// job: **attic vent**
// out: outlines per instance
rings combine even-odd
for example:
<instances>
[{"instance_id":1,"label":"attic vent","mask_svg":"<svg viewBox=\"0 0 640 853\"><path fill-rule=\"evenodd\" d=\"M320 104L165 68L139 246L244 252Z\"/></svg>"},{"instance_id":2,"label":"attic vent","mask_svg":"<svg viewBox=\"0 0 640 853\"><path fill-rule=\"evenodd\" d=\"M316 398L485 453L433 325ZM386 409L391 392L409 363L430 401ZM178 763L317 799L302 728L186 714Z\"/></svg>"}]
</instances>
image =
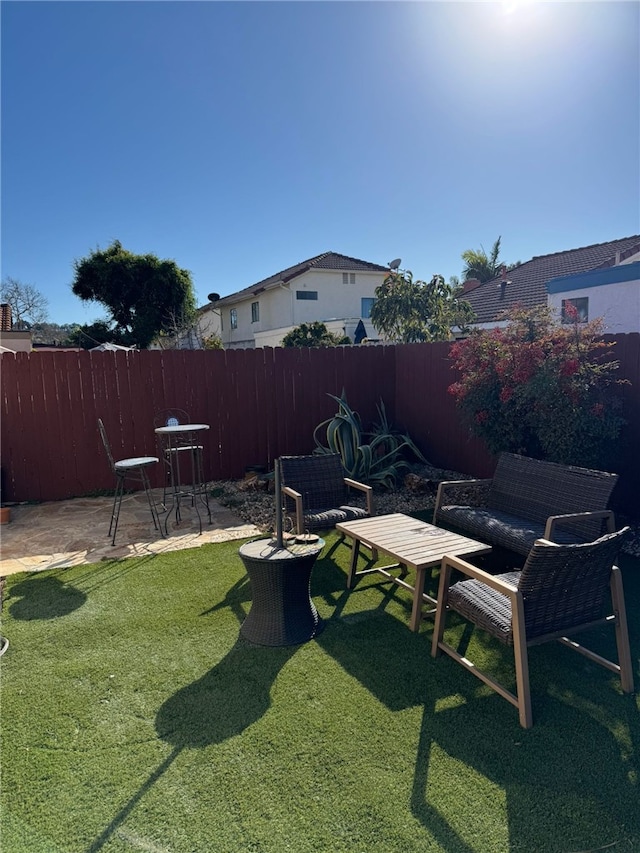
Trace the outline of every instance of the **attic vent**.
<instances>
[{"instance_id":1,"label":"attic vent","mask_svg":"<svg viewBox=\"0 0 640 853\"><path fill-rule=\"evenodd\" d=\"M355 273L342 273L342 280L343 284L355 284L356 278Z\"/></svg>"}]
</instances>

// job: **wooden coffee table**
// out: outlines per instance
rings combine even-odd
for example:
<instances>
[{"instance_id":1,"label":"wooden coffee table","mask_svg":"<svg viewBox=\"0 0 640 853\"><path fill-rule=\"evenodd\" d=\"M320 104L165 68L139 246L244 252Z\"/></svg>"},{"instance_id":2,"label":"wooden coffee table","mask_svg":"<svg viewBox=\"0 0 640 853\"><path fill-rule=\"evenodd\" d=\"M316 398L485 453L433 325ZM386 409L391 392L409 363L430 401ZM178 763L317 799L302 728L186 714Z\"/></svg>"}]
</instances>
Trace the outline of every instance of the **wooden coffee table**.
<instances>
[{"instance_id":1,"label":"wooden coffee table","mask_svg":"<svg viewBox=\"0 0 640 853\"><path fill-rule=\"evenodd\" d=\"M336 529L353 540L347 587L352 588L357 577L374 572L381 574L388 580L414 593L410 627L411 631L418 631L422 615L423 601L436 605L436 600L424 593L425 571L440 565L443 555L464 556L490 553L492 549L487 545L400 513L396 513L336 524ZM356 571L360 544L364 544L375 552L382 552L398 562L389 565ZM400 567L402 575L406 575L409 569L416 570L415 587L388 570Z\"/></svg>"}]
</instances>

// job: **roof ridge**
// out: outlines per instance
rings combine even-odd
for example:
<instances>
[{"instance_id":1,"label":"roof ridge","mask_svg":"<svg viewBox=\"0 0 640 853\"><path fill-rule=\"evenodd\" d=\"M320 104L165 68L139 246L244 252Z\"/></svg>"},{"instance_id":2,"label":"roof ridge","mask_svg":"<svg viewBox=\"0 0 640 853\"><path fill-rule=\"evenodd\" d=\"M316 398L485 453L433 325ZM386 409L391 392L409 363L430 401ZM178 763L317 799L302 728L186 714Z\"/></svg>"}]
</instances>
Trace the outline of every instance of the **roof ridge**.
<instances>
[{"instance_id":1,"label":"roof ridge","mask_svg":"<svg viewBox=\"0 0 640 853\"><path fill-rule=\"evenodd\" d=\"M640 235L629 236L536 256L508 270L506 275L508 287L498 287L503 276L499 274L466 293L464 297L472 306L476 314L476 323L489 323L495 321L499 313L517 304L527 308L547 302L546 284L551 280L579 275L598 269L603 269L631 256L639 249Z\"/></svg>"},{"instance_id":2,"label":"roof ridge","mask_svg":"<svg viewBox=\"0 0 640 853\"><path fill-rule=\"evenodd\" d=\"M373 262L360 259L330 250L289 266L246 287L222 297L219 302L239 297L247 298L251 295L255 295L265 289L275 286L280 282L286 283L310 270L323 270L322 263L332 256L339 260L335 268L336 272L344 267L344 261L358 265L355 270L385 272L386 268ZM330 264L323 269L334 269ZM340 267L340 261L340 259L343 263Z\"/></svg>"},{"instance_id":3,"label":"roof ridge","mask_svg":"<svg viewBox=\"0 0 640 853\"><path fill-rule=\"evenodd\" d=\"M640 235L630 235L630 236L574 248L536 256L534 256L528 260L518 264L514 267L507 270L507 275L512 272L523 269L529 264L538 261L563 255L568 255L575 252L598 248L631 240L638 240L640 243ZM480 283L479 287L473 290L478 290L486 284L490 284L502 279L502 272L492 278ZM609 262L609 258L597 266L603 266ZM615 255L615 251L611 256L612 259Z\"/></svg>"},{"instance_id":4,"label":"roof ridge","mask_svg":"<svg viewBox=\"0 0 640 853\"><path fill-rule=\"evenodd\" d=\"M622 242L627 240L636 239L640 240L640 235L630 235L627 237L621 238L617 238L613 240L605 241L598 243L590 244L583 246L576 247L572 249L564 250L532 257L527 263L534 260L538 260L542 258L551 257L558 255L566 254L587 249L597 248L611 244ZM524 264L519 265L524 267Z\"/></svg>"}]
</instances>

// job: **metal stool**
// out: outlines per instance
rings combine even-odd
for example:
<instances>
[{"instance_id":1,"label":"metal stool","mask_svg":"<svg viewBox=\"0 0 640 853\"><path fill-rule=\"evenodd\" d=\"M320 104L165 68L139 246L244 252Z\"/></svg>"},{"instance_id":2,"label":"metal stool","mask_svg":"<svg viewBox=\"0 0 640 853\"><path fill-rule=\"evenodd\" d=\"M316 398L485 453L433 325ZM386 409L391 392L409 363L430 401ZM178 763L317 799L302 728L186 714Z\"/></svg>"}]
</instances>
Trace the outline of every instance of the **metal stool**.
<instances>
[{"instance_id":1,"label":"metal stool","mask_svg":"<svg viewBox=\"0 0 640 853\"><path fill-rule=\"evenodd\" d=\"M112 545L115 546L115 540L123 494L126 480L131 480L142 483L146 494L155 528L162 534L158 513L153 500L148 473L148 468L158 463L158 458L149 456L128 458L118 461L114 461L104 425L99 417L98 425L103 444L111 466L116 478L116 486L110 526L108 535L112 536Z\"/></svg>"}]
</instances>

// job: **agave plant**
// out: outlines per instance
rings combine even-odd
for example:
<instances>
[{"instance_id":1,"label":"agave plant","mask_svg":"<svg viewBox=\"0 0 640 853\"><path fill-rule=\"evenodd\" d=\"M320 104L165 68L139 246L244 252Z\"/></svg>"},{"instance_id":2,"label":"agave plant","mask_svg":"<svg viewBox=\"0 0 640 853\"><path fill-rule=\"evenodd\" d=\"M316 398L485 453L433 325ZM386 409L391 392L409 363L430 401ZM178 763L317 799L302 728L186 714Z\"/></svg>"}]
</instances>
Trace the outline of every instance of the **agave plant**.
<instances>
[{"instance_id":1,"label":"agave plant","mask_svg":"<svg viewBox=\"0 0 640 853\"><path fill-rule=\"evenodd\" d=\"M409 466L403 454L408 450L421 462L427 462L410 437L393 429L389 423L383 401L377 407L379 420L370 431L363 431L360 417L348 404L344 391L341 397L329 394L338 404L338 411L335 416L319 424L314 431L315 453L336 453L340 455L343 467L349 477L382 488L392 488L400 476ZM326 445L321 439L326 437Z\"/></svg>"}]
</instances>

